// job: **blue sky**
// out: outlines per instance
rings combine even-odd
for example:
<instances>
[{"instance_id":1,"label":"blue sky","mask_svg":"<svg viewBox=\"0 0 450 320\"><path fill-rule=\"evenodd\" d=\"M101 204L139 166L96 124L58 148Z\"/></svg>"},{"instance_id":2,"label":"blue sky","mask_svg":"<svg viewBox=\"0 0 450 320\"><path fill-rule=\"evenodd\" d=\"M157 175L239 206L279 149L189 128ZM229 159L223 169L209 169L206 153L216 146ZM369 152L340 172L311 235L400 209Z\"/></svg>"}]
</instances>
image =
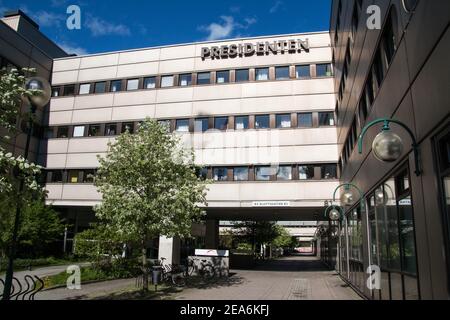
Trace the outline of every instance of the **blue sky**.
<instances>
[{"instance_id":1,"label":"blue sky","mask_svg":"<svg viewBox=\"0 0 450 320\"><path fill-rule=\"evenodd\" d=\"M0 0L0 12L20 8L38 23L42 31L51 39L71 53L84 54L199 41L241 37L328 30L331 0L224 0L220 1L196 0L129 0L125 1L107 0ZM81 8L81 30L70 30L66 27L67 7L74 4Z\"/></svg>"}]
</instances>

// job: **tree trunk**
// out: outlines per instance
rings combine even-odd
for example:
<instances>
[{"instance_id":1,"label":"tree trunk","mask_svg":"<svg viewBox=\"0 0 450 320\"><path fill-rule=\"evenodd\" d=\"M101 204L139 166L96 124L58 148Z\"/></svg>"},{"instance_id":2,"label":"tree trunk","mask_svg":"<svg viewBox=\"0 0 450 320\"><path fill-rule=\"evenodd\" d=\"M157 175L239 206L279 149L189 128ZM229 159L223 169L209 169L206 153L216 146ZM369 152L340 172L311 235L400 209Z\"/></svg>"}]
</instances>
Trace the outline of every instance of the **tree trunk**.
<instances>
[{"instance_id":1,"label":"tree trunk","mask_svg":"<svg viewBox=\"0 0 450 320\"><path fill-rule=\"evenodd\" d=\"M147 259L146 255L147 255L146 241L144 240L143 239L141 248L142 252L142 263L143 281L143 291L146 292L148 291L148 276L147 263Z\"/></svg>"}]
</instances>

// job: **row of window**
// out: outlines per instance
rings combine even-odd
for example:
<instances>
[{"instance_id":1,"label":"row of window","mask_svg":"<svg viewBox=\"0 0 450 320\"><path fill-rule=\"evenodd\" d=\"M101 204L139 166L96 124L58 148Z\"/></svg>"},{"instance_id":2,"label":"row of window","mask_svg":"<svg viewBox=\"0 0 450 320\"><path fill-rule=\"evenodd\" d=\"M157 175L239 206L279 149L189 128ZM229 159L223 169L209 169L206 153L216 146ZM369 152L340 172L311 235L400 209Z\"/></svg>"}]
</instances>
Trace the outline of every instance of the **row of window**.
<instances>
[{"instance_id":1,"label":"row of window","mask_svg":"<svg viewBox=\"0 0 450 320\"><path fill-rule=\"evenodd\" d=\"M200 169L196 174L203 179L211 179L216 182L235 181L280 181L303 180L329 180L338 178L337 164L323 164L319 165L287 164L289 165L271 166L243 166L221 167L208 167ZM45 181L48 183L93 183L93 179L96 173L96 169L85 169L81 170L50 170L46 172L46 177Z\"/></svg>"},{"instance_id":2,"label":"row of window","mask_svg":"<svg viewBox=\"0 0 450 320\"><path fill-rule=\"evenodd\" d=\"M249 116L250 115L232 116L225 116L206 118L163 120L158 120L159 123L167 127L171 132L204 132L210 129L222 130L236 130L282 128L310 128L320 126L322 127L335 125L334 112L323 112L311 113L295 113L268 115L270 114ZM119 123L93 124L84 124L69 126L64 126L52 127L47 131L46 138L92 137L95 136L114 136L125 132L134 133L140 122L121 122Z\"/></svg>"},{"instance_id":3,"label":"row of window","mask_svg":"<svg viewBox=\"0 0 450 320\"><path fill-rule=\"evenodd\" d=\"M398 38L396 33L397 27L397 17L394 9L391 9L387 22L382 33L381 40L378 47L375 51L374 59L368 73L368 76L360 99L358 104L357 113L352 122L344 147L341 160L343 165L346 163L357 143L359 133L364 126L368 115L385 77L388 69L392 62L395 53L397 49L397 44ZM347 47L346 60L345 58L344 70L348 68L351 58L349 47ZM341 83L341 87L345 88L345 79L348 73L344 73ZM343 90L339 90L339 99L342 100Z\"/></svg>"},{"instance_id":4,"label":"row of window","mask_svg":"<svg viewBox=\"0 0 450 320\"><path fill-rule=\"evenodd\" d=\"M92 94L110 92L131 91L142 89L149 89L164 88L178 86L182 87L196 85L221 84L233 82L238 83L252 81L250 69L239 69L237 70L226 70L211 72L205 72L191 73L172 75L152 76L143 78L137 78L121 80L102 81L93 83L70 84L63 86L57 86L52 88L52 97ZM259 81L297 79L307 79L312 77L311 65L299 65L292 68L295 68L295 75L291 74L291 66L279 66L274 68L274 75L271 76L269 67L254 68L254 80ZM315 73L315 77L329 77L333 75L331 63L316 64Z\"/></svg>"}]
</instances>

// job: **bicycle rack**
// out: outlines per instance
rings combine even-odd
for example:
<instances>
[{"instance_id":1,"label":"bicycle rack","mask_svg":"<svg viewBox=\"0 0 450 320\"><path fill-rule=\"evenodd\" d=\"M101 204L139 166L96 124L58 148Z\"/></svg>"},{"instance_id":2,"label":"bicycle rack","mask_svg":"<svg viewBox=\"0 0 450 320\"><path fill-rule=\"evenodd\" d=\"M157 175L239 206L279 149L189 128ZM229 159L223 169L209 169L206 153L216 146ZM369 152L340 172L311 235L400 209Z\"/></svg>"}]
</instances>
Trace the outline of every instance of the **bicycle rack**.
<instances>
[{"instance_id":1,"label":"bicycle rack","mask_svg":"<svg viewBox=\"0 0 450 320\"><path fill-rule=\"evenodd\" d=\"M36 275L34 277L30 275L25 275L24 280L26 287L23 286L20 280L13 276L13 280L11 288L10 300L34 300L36 294L43 290L45 285L44 281ZM3 279L0 279L0 283L2 284L2 289L0 293L0 299L3 298L3 291L5 284Z\"/></svg>"}]
</instances>

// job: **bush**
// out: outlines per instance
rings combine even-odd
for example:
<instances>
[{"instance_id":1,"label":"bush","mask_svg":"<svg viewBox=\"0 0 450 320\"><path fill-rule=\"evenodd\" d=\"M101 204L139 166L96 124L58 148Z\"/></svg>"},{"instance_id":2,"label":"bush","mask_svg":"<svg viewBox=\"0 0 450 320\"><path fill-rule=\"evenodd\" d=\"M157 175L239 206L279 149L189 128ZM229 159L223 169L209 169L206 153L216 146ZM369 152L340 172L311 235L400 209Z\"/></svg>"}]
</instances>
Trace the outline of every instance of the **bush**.
<instances>
[{"instance_id":1,"label":"bush","mask_svg":"<svg viewBox=\"0 0 450 320\"><path fill-rule=\"evenodd\" d=\"M76 260L72 258L66 259L57 259L53 257L47 257L49 258L27 259L14 259L14 270L23 270L27 269L31 266L32 267L40 267L52 265L59 265L66 264ZM8 265L8 261L7 257L0 259L0 271L5 271Z\"/></svg>"}]
</instances>

